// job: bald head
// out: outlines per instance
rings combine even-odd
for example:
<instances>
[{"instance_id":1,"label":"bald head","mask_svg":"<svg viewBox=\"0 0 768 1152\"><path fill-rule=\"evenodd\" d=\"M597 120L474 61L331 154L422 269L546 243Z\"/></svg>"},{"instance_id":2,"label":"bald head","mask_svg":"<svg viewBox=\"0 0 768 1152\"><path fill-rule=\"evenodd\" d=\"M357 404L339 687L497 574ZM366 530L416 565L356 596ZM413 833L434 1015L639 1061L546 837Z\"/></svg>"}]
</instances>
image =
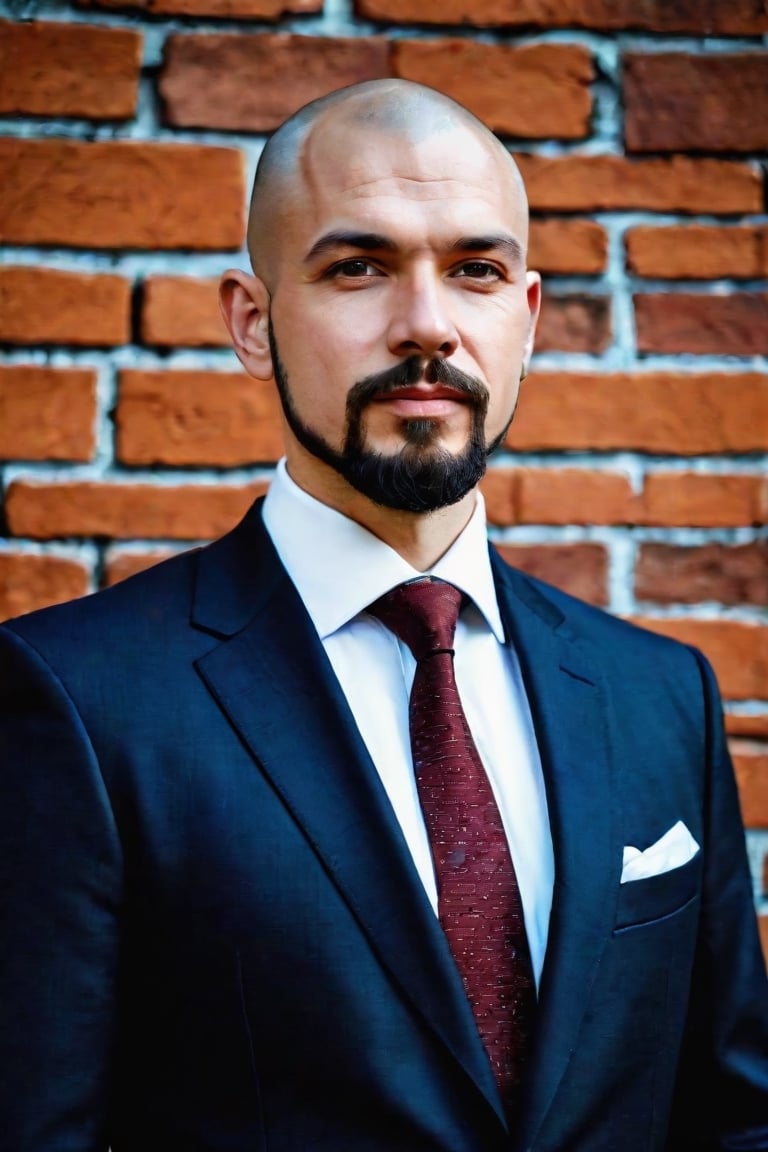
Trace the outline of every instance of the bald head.
<instances>
[{"instance_id":1,"label":"bald head","mask_svg":"<svg viewBox=\"0 0 768 1152\"><path fill-rule=\"evenodd\" d=\"M293 211L302 211L302 202L312 195L314 159L336 149L347 159L355 156L356 140L369 140L377 134L401 141L404 148L413 150L438 136L452 137L458 166L465 152L458 139L462 134L469 144L486 152L498 169L498 179L508 182L510 194L518 201L522 232L527 238L527 203L522 179L515 163L496 137L468 110L435 90L406 81L389 79L373 81L338 90L303 107L274 133L262 152L255 176L248 225L248 246L254 271L270 285L274 278L282 235Z\"/></svg>"}]
</instances>

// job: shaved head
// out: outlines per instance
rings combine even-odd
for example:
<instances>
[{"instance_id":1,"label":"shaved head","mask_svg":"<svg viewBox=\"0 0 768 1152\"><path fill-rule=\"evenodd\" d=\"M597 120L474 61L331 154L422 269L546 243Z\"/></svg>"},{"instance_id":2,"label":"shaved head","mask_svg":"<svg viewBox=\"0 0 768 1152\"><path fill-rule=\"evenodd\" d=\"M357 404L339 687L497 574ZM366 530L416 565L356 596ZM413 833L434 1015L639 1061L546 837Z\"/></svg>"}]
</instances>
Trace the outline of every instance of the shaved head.
<instances>
[{"instance_id":1,"label":"shaved head","mask_svg":"<svg viewBox=\"0 0 768 1152\"><path fill-rule=\"evenodd\" d=\"M462 133L497 159L500 180L508 179L510 190L519 202L523 239L527 239L527 200L520 172L506 149L481 121L459 104L433 89L404 80L389 79L372 81L335 91L306 105L286 121L269 139L260 157L253 186L248 223L248 247L254 271L271 286L274 280L282 228L290 211L301 211L301 202L313 193L312 157L343 138L346 155L354 155L355 136L369 138L376 133L400 139L404 145L414 147L437 136ZM457 152L457 168L460 172L461 153Z\"/></svg>"}]
</instances>

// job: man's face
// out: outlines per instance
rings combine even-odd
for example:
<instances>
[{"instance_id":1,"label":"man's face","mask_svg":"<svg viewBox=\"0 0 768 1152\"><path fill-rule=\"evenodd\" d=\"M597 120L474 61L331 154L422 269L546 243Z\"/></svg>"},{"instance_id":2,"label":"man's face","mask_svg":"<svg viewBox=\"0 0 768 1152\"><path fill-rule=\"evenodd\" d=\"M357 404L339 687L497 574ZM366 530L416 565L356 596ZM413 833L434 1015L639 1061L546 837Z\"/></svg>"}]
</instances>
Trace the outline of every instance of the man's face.
<instances>
[{"instance_id":1,"label":"man's face","mask_svg":"<svg viewBox=\"0 0 768 1152\"><path fill-rule=\"evenodd\" d=\"M482 477L487 453L503 438L516 406L522 364L528 352L539 299L538 277L525 272L526 219L518 187L505 160L467 128L432 134L416 142L379 131L366 132L336 123L320 127L308 141L302 163L303 188L278 214L280 237L271 278L270 335L273 365L286 416L288 459L321 499L326 494L330 470L378 504L414 512L429 511L460 500Z\"/></svg>"}]
</instances>

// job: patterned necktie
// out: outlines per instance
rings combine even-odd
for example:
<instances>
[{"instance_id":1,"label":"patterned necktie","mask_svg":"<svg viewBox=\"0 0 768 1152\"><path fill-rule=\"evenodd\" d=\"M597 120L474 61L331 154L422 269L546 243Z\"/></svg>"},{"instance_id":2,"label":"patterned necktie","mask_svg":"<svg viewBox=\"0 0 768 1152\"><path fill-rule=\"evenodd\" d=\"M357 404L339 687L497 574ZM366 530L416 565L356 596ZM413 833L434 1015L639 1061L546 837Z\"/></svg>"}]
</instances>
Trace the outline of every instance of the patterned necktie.
<instances>
[{"instance_id":1,"label":"patterned necktie","mask_svg":"<svg viewBox=\"0 0 768 1152\"><path fill-rule=\"evenodd\" d=\"M519 890L499 811L466 720L457 689L453 664L453 639L463 594L450 583L420 579L397 587L370 606L368 610L409 646L417 662L409 706L411 747L419 797L430 842L437 882L439 917L461 977L507 1109L511 1109L520 1078L533 1021L535 992Z\"/></svg>"}]
</instances>

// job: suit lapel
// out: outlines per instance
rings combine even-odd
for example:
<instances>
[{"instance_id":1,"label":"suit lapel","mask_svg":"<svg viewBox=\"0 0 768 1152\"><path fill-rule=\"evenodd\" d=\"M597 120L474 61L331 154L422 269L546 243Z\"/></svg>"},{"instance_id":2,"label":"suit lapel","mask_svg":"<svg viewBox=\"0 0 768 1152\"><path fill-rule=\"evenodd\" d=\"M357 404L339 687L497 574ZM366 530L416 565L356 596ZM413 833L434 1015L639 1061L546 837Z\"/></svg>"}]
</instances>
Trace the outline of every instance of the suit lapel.
<instances>
[{"instance_id":1,"label":"suit lapel","mask_svg":"<svg viewBox=\"0 0 768 1152\"><path fill-rule=\"evenodd\" d=\"M613 915L611 895L619 852L615 809L617 793L609 752L607 704L600 678L587 653L570 633L559 610L524 578L510 570L492 553L501 610L507 632L518 654L532 714L545 778L555 861L555 881L546 955L540 988L537 1032L519 1138L521 1147L530 1148L555 1095L577 1041L579 1029L605 941L610 935Z\"/></svg>"},{"instance_id":2,"label":"suit lapel","mask_svg":"<svg viewBox=\"0 0 768 1152\"><path fill-rule=\"evenodd\" d=\"M255 507L235 532L200 554L193 623L219 636L222 641L198 662L198 671L220 707L275 788L349 906L380 959L415 1008L453 1054L502 1117L497 1090L459 976L415 869L394 813L304 606L281 565Z\"/></svg>"}]
</instances>

